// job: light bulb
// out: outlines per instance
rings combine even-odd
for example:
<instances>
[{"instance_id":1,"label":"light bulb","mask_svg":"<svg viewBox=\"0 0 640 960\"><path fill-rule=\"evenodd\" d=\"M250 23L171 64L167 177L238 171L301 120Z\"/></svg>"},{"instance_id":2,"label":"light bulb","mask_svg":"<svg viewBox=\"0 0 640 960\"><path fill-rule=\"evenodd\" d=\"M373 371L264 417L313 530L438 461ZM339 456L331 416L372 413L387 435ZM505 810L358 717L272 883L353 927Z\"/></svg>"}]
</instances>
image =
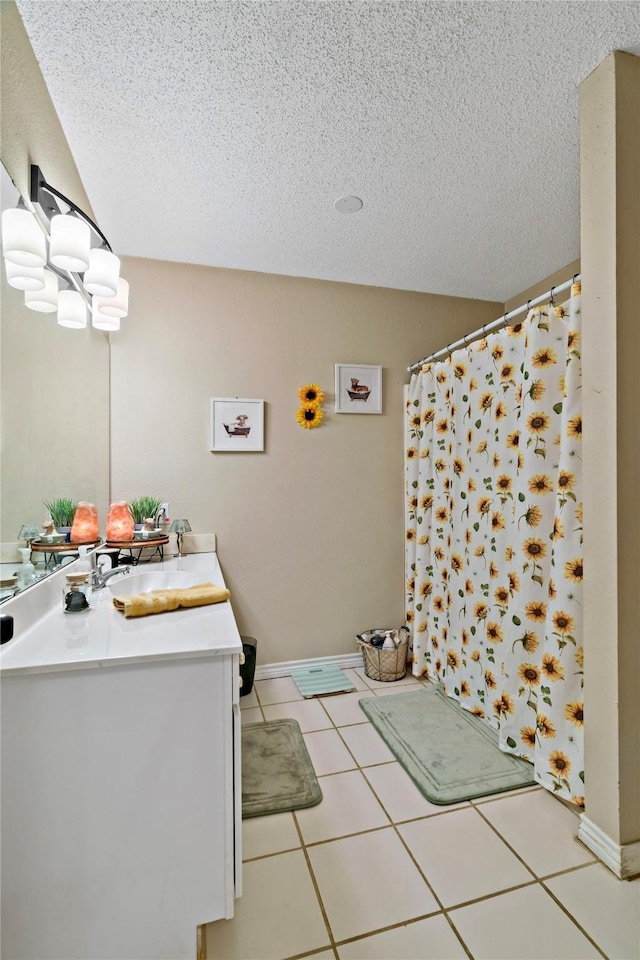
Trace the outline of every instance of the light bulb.
<instances>
[{"instance_id":1,"label":"light bulb","mask_svg":"<svg viewBox=\"0 0 640 960\"><path fill-rule=\"evenodd\" d=\"M59 292L58 301L58 324L64 327L75 328L87 327L87 313L85 301L79 292L74 290L64 290Z\"/></svg>"},{"instance_id":2,"label":"light bulb","mask_svg":"<svg viewBox=\"0 0 640 960\"><path fill-rule=\"evenodd\" d=\"M38 292L25 291L25 305L30 309L38 312L51 313L56 311L58 307L58 278L52 271L44 269L44 288Z\"/></svg>"},{"instance_id":3,"label":"light bulb","mask_svg":"<svg viewBox=\"0 0 640 960\"><path fill-rule=\"evenodd\" d=\"M52 264L60 269L71 272L83 272L89 267L90 255L90 230L88 224L77 217L66 214L59 214L52 217L50 227L50 260Z\"/></svg>"},{"instance_id":4,"label":"light bulb","mask_svg":"<svg viewBox=\"0 0 640 960\"><path fill-rule=\"evenodd\" d=\"M109 251L102 248L91 248L89 267L84 276L83 281L86 290L92 295L107 298L112 298L116 296L118 287L120 264L119 258Z\"/></svg>"},{"instance_id":5,"label":"light bulb","mask_svg":"<svg viewBox=\"0 0 640 960\"><path fill-rule=\"evenodd\" d=\"M2 214L2 237L3 253L6 259L18 265L33 268L46 266L46 249L45 236L33 215L24 206L6 210Z\"/></svg>"}]
</instances>

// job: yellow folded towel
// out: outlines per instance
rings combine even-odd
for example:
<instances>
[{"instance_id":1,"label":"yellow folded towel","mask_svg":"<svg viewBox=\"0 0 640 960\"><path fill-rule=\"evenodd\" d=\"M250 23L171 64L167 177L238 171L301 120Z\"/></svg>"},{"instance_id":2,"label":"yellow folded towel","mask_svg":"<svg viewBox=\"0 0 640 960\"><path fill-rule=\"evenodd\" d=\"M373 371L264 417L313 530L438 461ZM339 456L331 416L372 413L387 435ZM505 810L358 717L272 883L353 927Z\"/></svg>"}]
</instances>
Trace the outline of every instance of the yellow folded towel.
<instances>
[{"instance_id":1,"label":"yellow folded towel","mask_svg":"<svg viewBox=\"0 0 640 960\"><path fill-rule=\"evenodd\" d=\"M229 590L208 582L185 588L160 590L126 596L122 598L114 598L113 602L116 609L121 610L126 618L139 617L183 608L194 607L222 602L226 601L230 596Z\"/></svg>"}]
</instances>

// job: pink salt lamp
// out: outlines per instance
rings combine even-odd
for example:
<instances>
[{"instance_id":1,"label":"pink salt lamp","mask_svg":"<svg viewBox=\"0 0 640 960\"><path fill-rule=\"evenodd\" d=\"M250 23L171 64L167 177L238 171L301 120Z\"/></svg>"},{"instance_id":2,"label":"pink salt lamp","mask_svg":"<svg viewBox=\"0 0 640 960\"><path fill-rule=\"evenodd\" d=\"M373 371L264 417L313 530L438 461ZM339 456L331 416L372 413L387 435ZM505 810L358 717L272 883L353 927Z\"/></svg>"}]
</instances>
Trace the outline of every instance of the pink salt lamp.
<instances>
[{"instance_id":1,"label":"pink salt lamp","mask_svg":"<svg viewBox=\"0 0 640 960\"><path fill-rule=\"evenodd\" d=\"M92 542L98 539L98 514L96 505L81 501L77 504L70 536L71 542L78 543Z\"/></svg>"},{"instance_id":2,"label":"pink salt lamp","mask_svg":"<svg viewBox=\"0 0 640 960\"><path fill-rule=\"evenodd\" d=\"M107 541L129 541L134 539L134 521L128 506L127 501L123 500L110 505L107 518L106 527L106 537Z\"/></svg>"}]
</instances>

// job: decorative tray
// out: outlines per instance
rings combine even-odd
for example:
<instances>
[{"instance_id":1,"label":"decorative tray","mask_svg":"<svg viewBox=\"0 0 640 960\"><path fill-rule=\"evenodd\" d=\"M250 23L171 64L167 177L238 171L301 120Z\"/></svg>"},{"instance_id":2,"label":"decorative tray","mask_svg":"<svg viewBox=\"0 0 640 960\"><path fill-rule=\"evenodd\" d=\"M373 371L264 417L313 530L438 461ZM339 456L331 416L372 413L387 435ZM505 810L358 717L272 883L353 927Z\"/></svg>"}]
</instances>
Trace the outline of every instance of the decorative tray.
<instances>
[{"instance_id":1,"label":"decorative tray","mask_svg":"<svg viewBox=\"0 0 640 960\"><path fill-rule=\"evenodd\" d=\"M57 535L63 539L51 538L40 538L32 541L31 546L32 550L38 552L57 552L61 550L68 550L72 551L80 546L95 546L101 543L100 538L91 541L73 542L67 541L64 535Z\"/></svg>"}]
</instances>

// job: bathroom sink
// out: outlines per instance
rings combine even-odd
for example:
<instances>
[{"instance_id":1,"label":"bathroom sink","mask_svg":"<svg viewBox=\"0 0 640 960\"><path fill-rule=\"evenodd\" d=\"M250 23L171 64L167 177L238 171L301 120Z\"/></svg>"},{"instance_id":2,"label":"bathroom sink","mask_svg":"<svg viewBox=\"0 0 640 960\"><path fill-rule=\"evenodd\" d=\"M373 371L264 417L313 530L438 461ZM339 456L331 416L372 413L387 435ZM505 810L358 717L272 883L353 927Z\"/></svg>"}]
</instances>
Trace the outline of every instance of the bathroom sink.
<instances>
[{"instance_id":1,"label":"bathroom sink","mask_svg":"<svg viewBox=\"0 0 640 960\"><path fill-rule=\"evenodd\" d=\"M107 585L112 594L117 598L155 590L182 588L193 586L207 581L207 576L200 574L177 571L156 571L117 577L113 578Z\"/></svg>"}]
</instances>

